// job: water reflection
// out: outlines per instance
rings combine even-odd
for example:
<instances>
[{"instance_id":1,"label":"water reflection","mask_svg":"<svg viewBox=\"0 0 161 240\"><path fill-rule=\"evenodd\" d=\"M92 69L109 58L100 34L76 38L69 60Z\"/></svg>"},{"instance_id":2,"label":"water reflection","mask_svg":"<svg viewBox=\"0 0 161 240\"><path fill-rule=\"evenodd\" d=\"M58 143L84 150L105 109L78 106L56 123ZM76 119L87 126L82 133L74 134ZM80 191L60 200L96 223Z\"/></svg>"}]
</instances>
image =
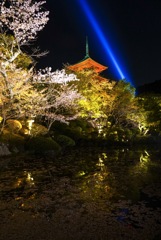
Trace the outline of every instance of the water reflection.
<instances>
[{"instance_id":1,"label":"water reflection","mask_svg":"<svg viewBox=\"0 0 161 240\"><path fill-rule=\"evenodd\" d=\"M16 178L15 187L15 188L19 188L23 186L27 186L27 185L31 187L32 186L36 183L34 183L34 177L33 179L32 174L33 173L24 171L21 176Z\"/></svg>"},{"instance_id":2,"label":"water reflection","mask_svg":"<svg viewBox=\"0 0 161 240\"><path fill-rule=\"evenodd\" d=\"M145 150L140 153L140 157L138 162L129 170L131 178L131 181L136 185L135 188L141 189L148 185L148 184L152 184L156 182L156 183L160 182L159 175L160 175L161 167L160 163L157 158L156 160L153 156L154 153L150 153L146 150Z\"/></svg>"},{"instance_id":3,"label":"water reflection","mask_svg":"<svg viewBox=\"0 0 161 240\"><path fill-rule=\"evenodd\" d=\"M16 159L12 159L6 167L0 170L0 185L1 189L0 196L0 201L9 203L10 202L16 201L17 208L24 210L32 210L33 212L54 211L56 205L60 205L70 199L88 202L102 203L107 204L107 200L113 203L121 200L125 200L135 202L140 201L142 197L141 194L147 186L155 185L155 183L160 184L161 162L156 159L154 153L147 150L139 151L131 151L127 149L116 150L100 149L82 149L82 151L79 149L56 160L54 159L32 158Z\"/></svg>"},{"instance_id":4,"label":"water reflection","mask_svg":"<svg viewBox=\"0 0 161 240\"><path fill-rule=\"evenodd\" d=\"M150 159L150 155L145 149L143 153L142 152L140 158L140 162L143 163L148 162Z\"/></svg>"},{"instance_id":5,"label":"water reflection","mask_svg":"<svg viewBox=\"0 0 161 240\"><path fill-rule=\"evenodd\" d=\"M82 191L82 198L90 200L100 200L100 199L116 201L119 199L123 199L130 200L135 202L140 200L141 196L141 189L145 187L148 184L150 184L156 181L160 181L160 176L161 171L160 164L155 159L151 160L151 154L146 150L138 152L132 152L127 149L99 153L95 165L95 170L91 172L89 171L85 176L80 183L79 187ZM158 175L158 171L154 172L157 168L160 172Z\"/></svg>"},{"instance_id":6,"label":"water reflection","mask_svg":"<svg viewBox=\"0 0 161 240\"><path fill-rule=\"evenodd\" d=\"M89 199L94 200L101 198L102 198L105 193L109 193L110 191L110 186L108 182L108 180L110 173L108 170L108 167L106 166L104 161L108 159L107 154L103 152L104 153L98 154L98 159L95 163L95 171L93 172L89 172L88 175L85 176L81 182L79 188L81 189L82 197L89 200Z\"/></svg>"}]
</instances>

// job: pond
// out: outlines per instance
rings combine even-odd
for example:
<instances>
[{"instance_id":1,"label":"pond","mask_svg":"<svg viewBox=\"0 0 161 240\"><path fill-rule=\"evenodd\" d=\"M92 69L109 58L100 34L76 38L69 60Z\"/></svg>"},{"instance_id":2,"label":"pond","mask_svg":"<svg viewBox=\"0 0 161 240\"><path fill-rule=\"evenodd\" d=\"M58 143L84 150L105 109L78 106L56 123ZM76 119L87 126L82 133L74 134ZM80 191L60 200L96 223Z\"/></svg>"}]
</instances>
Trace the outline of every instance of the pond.
<instances>
[{"instance_id":1,"label":"pond","mask_svg":"<svg viewBox=\"0 0 161 240\"><path fill-rule=\"evenodd\" d=\"M118 149L112 149L92 147L84 147L64 153L55 159L51 157L27 155L22 155L4 158L0 159L0 240L39 239L57 240L66 239L111 239L141 239L157 240L161 239L161 155L159 151L146 149L140 150L130 150L126 148Z\"/></svg>"}]
</instances>

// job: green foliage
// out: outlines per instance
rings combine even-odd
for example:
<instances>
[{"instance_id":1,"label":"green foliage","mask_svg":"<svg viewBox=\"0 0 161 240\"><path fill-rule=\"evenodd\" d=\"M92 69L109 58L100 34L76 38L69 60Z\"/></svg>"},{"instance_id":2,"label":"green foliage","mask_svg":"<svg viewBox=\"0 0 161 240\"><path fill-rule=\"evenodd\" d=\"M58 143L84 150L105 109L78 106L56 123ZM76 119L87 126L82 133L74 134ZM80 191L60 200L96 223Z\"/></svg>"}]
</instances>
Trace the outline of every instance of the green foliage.
<instances>
[{"instance_id":1,"label":"green foliage","mask_svg":"<svg viewBox=\"0 0 161 240\"><path fill-rule=\"evenodd\" d=\"M55 133L54 136L61 135L59 134L67 136L71 138L76 142L80 140L90 139L95 138L97 138L98 134L96 129L85 119L78 119L70 122L69 125L64 124L59 122L55 122L53 125L52 129L54 132Z\"/></svg>"},{"instance_id":2,"label":"green foliage","mask_svg":"<svg viewBox=\"0 0 161 240\"><path fill-rule=\"evenodd\" d=\"M58 135L56 138L56 142L63 148L71 147L75 146L75 141L69 137L68 137L64 135Z\"/></svg>"},{"instance_id":3,"label":"green foliage","mask_svg":"<svg viewBox=\"0 0 161 240\"><path fill-rule=\"evenodd\" d=\"M56 153L60 152L61 148L58 143L55 142L52 138L48 137L48 138L40 136L36 136L38 137L34 137L28 140L25 146L26 149L30 151L34 151L36 153L43 153L49 151L55 151Z\"/></svg>"},{"instance_id":4,"label":"green foliage","mask_svg":"<svg viewBox=\"0 0 161 240\"><path fill-rule=\"evenodd\" d=\"M136 137L137 131L134 131L134 129L130 129L126 127L119 126L115 126L115 125L113 126L108 128L108 127L103 129L102 135L99 136L99 138L101 138L110 143L115 143L115 142L123 144L126 144L130 142L134 137L135 135Z\"/></svg>"},{"instance_id":5,"label":"green foliage","mask_svg":"<svg viewBox=\"0 0 161 240\"><path fill-rule=\"evenodd\" d=\"M84 129L82 129L86 136L91 137L96 137L96 135L100 137L105 135L107 131L110 131L111 127L124 128L138 128L138 122L132 117L137 113L137 108L135 100L135 88L131 86L128 82L121 80L119 82L111 81L107 79L101 77L92 70L85 70L76 73L78 78L81 80L76 83L80 92L84 97L84 99L81 99L79 103L80 105L80 116L87 121L91 123L92 127Z\"/></svg>"},{"instance_id":6,"label":"green foliage","mask_svg":"<svg viewBox=\"0 0 161 240\"><path fill-rule=\"evenodd\" d=\"M16 41L14 37L14 36L7 34L0 34L0 51L5 57L5 59L9 59L13 56L12 55L14 56L14 53L20 52L16 58L14 62L18 68L22 68L25 69L30 67L33 63L33 62L32 58L27 55L27 54L20 51Z\"/></svg>"},{"instance_id":7,"label":"green foliage","mask_svg":"<svg viewBox=\"0 0 161 240\"><path fill-rule=\"evenodd\" d=\"M159 94L143 94L137 97L140 108L142 108L145 116L146 116L146 120L148 128L149 128L149 132L153 133L156 132L161 132L161 95Z\"/></svg>"},{"instance_id":8,"label":"green foliage","mask_svg":"<svg viewBox=\"0 0 161 240\"><path fill-rule=\"evenodd\" d=\"M135 103L135 90L129 83L122 80L118 81L120 82L117 82L111 91L110 94L112 101L112 106L110 111L109 118L108 120L110 121L112 126L114 125L117 126L124 126L130 124L132 124L132 122L130 118L130 113L132 113L134 112L136 108Z\"/></svg>"},{"instance_id":9,"label":"green foliage","mask_svg":"<svg viewBox=\"0 0 161 240\"><path fill-rule=\"evenodd\" d=\"M89 120L94 119L98 119L103 117L107 118L105 110L109 104L110 99L108 94L111 87L113 86L114 82L112 82L99 76L92 70L83 70L81 71L76 73L77 77L81 81L76 82L77 87L79 91L84 98L83 98L79 101L80 111L80 116Z\"/></svg>"},{"instance_id":10,"label":"green foliage","mask_svg":"<svg viewBox=\"0 0 161 240\"><path fill-rule=\"evenodd\" d=\"M32 57L29 57L27 54L23 53L22 53L17 57L16 61L15 61L18 68L24 68L22 69L30 68L32 66L33 62L34 61L30 58Z\"/></svg>"},{"instance_id":11,"label":"green foliage","mask_svg":"<svg viewBox=\"0 0 161 240\"><path fill-rule=\"evenodd\" d=\"M81 128L75 124L73 125L70 123L69 125L56 121L55 121L52 127L52 129L54 132L54 136L63 135L67 136L71 138L75 141L76 141L81 138ZM73 121L72 122L73 124Z\"/></svg>"}]
</instances>

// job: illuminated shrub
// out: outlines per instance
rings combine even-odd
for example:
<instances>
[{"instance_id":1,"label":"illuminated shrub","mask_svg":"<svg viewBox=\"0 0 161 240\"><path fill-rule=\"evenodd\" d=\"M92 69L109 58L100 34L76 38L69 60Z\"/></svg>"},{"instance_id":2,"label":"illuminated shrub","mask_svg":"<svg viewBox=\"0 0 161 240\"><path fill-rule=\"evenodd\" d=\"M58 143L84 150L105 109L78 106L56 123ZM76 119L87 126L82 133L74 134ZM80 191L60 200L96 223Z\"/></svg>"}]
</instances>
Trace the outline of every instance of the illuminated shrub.
<instances>
[{"instance_id":1,"label":"illuminated shrub","mask_svg":"<svg viewBox=\"0 0 161 240\"><path fill-rule=\"evenodd\" d=\"M74 138L74 140L82 139L86 140L84 139L93 139L97 138L98 134L97 129L92 126L87 120L83 119L78 119L78 120L71 122L70 123L69 127L71 128L71 132L73 135L73 136L71 135L72 138Z\"/></svg>"}]
</instances>

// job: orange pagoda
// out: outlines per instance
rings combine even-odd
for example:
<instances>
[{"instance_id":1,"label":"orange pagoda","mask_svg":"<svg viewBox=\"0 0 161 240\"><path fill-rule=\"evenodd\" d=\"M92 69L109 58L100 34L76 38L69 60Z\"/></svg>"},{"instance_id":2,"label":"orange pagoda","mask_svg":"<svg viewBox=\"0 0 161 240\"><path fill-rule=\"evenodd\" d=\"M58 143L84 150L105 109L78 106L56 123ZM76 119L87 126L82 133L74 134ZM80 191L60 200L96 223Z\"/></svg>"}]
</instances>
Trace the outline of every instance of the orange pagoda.
<instances>
[{"instance_id":1,"label":"orange pagoda","mask_svg":"<svg viewBox=\"0 0 161 240\"><path fill-rule=\"evenodd\" d=\"M84 59L77 63L73 65L68 66L68 70L69 69L76 72L79 71L86 69L93 69L95 73L99 73L98 74L107 69L109 67L104 66L97 62L92 59L89 55L88 39L86 39L86 55Z\"/></svg>"}]
</instances>

